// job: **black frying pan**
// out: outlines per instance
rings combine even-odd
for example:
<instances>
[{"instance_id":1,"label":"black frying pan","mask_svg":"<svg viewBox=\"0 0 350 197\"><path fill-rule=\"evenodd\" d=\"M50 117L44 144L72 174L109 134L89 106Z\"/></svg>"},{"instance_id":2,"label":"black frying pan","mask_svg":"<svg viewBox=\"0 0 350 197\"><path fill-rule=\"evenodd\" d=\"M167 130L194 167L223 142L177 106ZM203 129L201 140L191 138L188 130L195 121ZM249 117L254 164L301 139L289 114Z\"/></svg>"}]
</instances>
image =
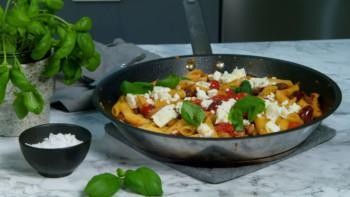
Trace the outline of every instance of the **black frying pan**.
<instances>
[{"instance_id":1,"label":"black frying pan","mask_svg":"<svg viewBox=\"0 0 350 197\"><path fill-rule=\"evenodd\" d=\"M100 82L94 92L93 101L98 111L111 120L122 135L140 151L149 156L163 161L195 165L216 166L229 165L240 163L266 161L295 147L305 140L317 127L323 119L332 114L337 108L341 101L341 91L335 82L325 75L315 70L305 66L287 61L263 57L244 55L211 54L211 51L197 1L184 0L184 5L189 24L193 50L195 55L164 58L133 65L113 73ZM291 80L299 83L303 91L320 93L320 99L321 107L324 113L322 117L297 128L286 131L261 136L238 138L193 138L161 134L133 127L114 118L110 112L113 105L121 95L119 88L123 80L134 81L151 81L163 78L171 74L184 75L192 65L208 73L212 73L217 69L232 71L235 67L244 68L248 74L255 76L274 76Z\"/></svg>"}]
</instances>

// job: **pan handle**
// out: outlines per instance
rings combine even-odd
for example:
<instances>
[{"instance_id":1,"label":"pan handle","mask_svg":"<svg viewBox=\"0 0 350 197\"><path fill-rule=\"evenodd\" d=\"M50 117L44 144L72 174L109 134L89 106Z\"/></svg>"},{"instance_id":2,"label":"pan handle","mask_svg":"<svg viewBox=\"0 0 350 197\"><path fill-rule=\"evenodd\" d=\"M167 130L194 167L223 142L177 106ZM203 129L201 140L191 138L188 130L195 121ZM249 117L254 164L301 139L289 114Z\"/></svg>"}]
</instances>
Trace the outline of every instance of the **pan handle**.
<instances>
[{"instance_id":1,"label":"pan handle","mask_svg":"<svg viewBox=\"0 0 350 197\"><path fill-rule=\"evenodd\" d=\"M195 55L211 55L212 53L211 47L209 41L206 29L202 15L201 9L198 1L196 0L183 0L183 2L187 23L187 24L189 31L190 37L193 53Z\"/></svg>"}]
</instances>

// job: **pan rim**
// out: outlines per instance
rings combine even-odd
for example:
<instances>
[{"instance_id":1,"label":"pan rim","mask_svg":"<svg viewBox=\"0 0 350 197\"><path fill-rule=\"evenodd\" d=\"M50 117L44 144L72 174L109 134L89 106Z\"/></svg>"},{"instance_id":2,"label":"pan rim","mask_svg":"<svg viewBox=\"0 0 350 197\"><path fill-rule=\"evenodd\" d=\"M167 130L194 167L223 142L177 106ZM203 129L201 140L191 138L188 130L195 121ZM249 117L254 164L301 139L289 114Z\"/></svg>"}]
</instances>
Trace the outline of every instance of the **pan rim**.
<instances>
[{"instance_id":1,"label":"pan rim","mask_svg":"<svg viewBox=\"0 0 350 197\"><path fill-rule=\"evenodd\" d=\"M334 113L337 109L341 103L342 99L342 95L341 90L337 83L332 79L326 75L310 67L297 63L285 60L274 58L261 56L240 54L211 54L207 55L184 55L174 56L156 59L143 62L135 64L131 66L126 67L112 73L102 79L98 84L94 90L93 95L93 103L96 109L115 124L121 124L131 129L136 129L136 130L144 133L166 138L171 138L179 140L186 140L209 141L226 141L245 140L249 140L259 138L269 137L277 135L285 134L293 132L302 131L303 129L312 125L317 125L317 123L321 124L322 121ZM335 99L334 103L326 113L320 117L307 123L295 128L268 134L262 135L252 136L248 136L236 138L215 138L193 137L179 136L159 133L155 132L132 126L115 118L111 115L106 112L101 106L98 93L101 88L102 84L110 78L117 73L122 73L127 71L131 69L136 66L141 66L147 63L149 64L167 60L176 59L205 57L209 57L211 56L215 56L219 57L224 56L232 56L259 59L273 61L288 64L291 66L297 67L316 73L320 77L325 78L329 83L333 90L335 95Z\"/></svg>"}]
</instances>

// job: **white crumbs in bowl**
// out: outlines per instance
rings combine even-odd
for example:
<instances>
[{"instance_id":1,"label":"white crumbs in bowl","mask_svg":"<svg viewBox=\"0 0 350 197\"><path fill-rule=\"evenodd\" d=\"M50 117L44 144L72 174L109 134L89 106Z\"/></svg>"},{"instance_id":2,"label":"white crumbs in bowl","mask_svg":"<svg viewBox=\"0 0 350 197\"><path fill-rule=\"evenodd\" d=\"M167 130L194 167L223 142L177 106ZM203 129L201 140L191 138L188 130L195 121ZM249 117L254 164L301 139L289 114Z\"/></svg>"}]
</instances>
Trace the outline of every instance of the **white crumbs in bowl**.
<instances>
[{"instance_id":1,"label":"white crumbs in bowl","mask_svg":"<svg viewBox=\"0 0 350 197\"><path fill-rule=\"evenodd\" d=\"M27 145L38 148L51 149L60 148L64 148L74 146L82 143L82 141L78 140L74 134L69 134L71 133L64 134L60 133L56 134L50 133L48 138L43 138L45 139L41 142L34 144L30 144L26 143Z\"/></svg>"}]
</instances>

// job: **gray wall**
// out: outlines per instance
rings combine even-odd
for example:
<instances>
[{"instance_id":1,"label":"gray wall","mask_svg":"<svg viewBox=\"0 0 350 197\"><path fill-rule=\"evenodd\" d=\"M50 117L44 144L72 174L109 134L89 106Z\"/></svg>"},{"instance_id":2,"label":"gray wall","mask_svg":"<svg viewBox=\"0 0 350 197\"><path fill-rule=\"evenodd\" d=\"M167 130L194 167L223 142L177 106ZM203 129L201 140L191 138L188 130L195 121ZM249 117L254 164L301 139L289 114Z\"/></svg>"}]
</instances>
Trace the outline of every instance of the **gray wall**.
<instances>
[{"instance_id":1,"label":"gray wall","mask_svg":"<svg viewBox=\"0 0 350 197\"><path fill-rule=\"evenodd\" d=\"M287 40L323 39L344 38L350 38L350 0L223 0L222 42L245 41Z\"/></svg>"},{"instance_id":2,"label":"gray wall","mask_svg":"<svg viewBox=\"0 0 350 197\"><path fill-rule=\"evenodd\" d=\"M111 42L113 38L120 37L127 41L137 43L148 43L152 44L165 43L182 43L189 42L189 37L183 8L182 4L182 0L122 0L119 2L74 2L71 0L65 0L65 7L59 14L68 19L74 21L79 17L87 15L91 17L94 21L94 27L92 31L94 38L99 41L105 43ZM203 13L211 42L218 42L219 36L219 0L200 0Z\"/></svg>"}]
</instances>

